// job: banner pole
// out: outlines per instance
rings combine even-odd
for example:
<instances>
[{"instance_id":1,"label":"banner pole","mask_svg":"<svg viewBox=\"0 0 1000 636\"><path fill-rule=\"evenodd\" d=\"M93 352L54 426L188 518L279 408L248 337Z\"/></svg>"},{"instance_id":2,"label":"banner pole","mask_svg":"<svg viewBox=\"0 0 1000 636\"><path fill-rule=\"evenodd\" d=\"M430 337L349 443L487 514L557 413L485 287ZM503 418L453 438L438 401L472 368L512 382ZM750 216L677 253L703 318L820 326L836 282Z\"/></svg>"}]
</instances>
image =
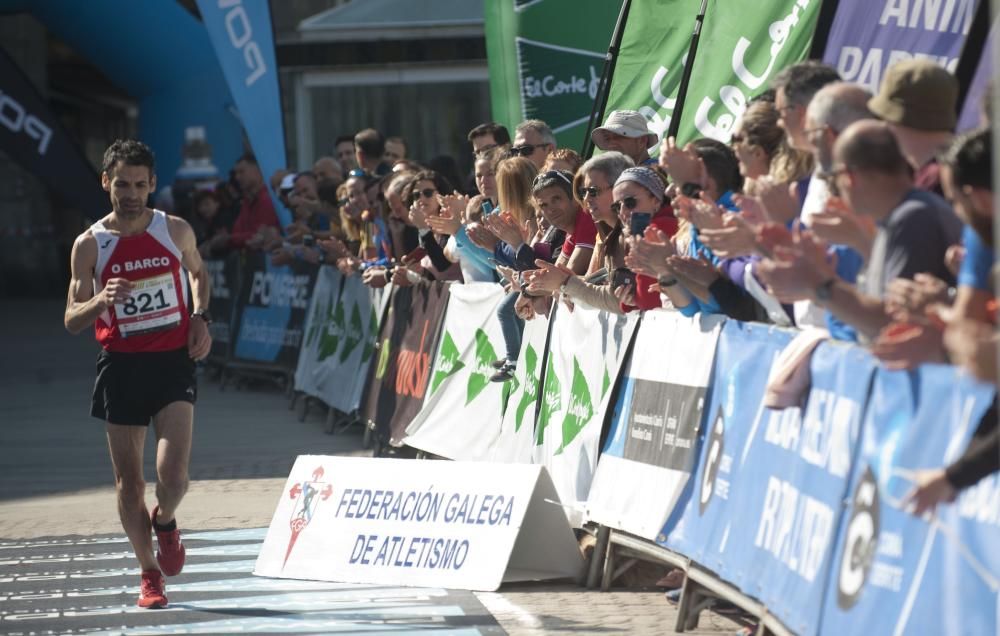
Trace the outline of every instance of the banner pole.
<instances>
[{"instance_id":1,"label":"banner pole","mask_svg":"<svg viewBox=\"0 0 1000 636\"><path fill-rule=\"evenodd\" d=\"M684 66L676 100L676 105L671 116L671 120L666 137L676 137L679 128L684 104L689 85L704 21L707 9L708 0L702 0L699 12L695 19L695 23L690 46Z\"/></svg>"},{"instance_id":2,"label":"banner pole","mask_svg":"<svg viewBox=\"0 0 1000 636\"><path fill-rule=\"evenodd\" d=\"M821 60L824 58L830 33L836 15L840 0L824 0L820 6L819 14L810 49L809 59Z\"/></svg>"},{"instance_id":3,"label":"banner pole","mask_svg":"<svg viewBox=\"0 0 1000 636\"><path fill-rule=\"evenodd\" d=\"M993 173L992 177L993 189L993 232L995 260L1000 258L1000 186L1000 145L998 145L997 124L1000 119L1000 83L990 80L988 89L990 93L990 118L991 122ZM991 50L993 74L1000 66L1000 47L994 43ZM1000 18L1000 0L990 0L992 19L989 24ZM1000 297L1000 279L994 278L994 295ZM998 350L998 359L1000 359L1000 350ZM998 382L998 390L1000 390L1000 382Z\"/></svg>"},{"instance_id":4,"label":"banner pole","mask_svg":"<svg viewBox=\"0 0 1000 636\"><path fill-rule=\"evenodd\" d=\"M605 63L599 83L598 90L590 116L585 137L585 143L580 156L585 160L590 158L593 153L594 145L590 134L599 122L603 121L606 106L623 35L631 4L631 0L624 0L606 56Z\"/></svg>"},{"instance_id":5,"label":"banner pole","mask_svg":"<svg viewBox=\"0 0 1000 636\"><path fill-rule=\"evenodd\" d=\"M966 99L979 62L983 54L992 23L989 2L980 2L960 54L958 63L954 73L959 83L958 105L961 109Z\"/></svg>"}]
</instances>

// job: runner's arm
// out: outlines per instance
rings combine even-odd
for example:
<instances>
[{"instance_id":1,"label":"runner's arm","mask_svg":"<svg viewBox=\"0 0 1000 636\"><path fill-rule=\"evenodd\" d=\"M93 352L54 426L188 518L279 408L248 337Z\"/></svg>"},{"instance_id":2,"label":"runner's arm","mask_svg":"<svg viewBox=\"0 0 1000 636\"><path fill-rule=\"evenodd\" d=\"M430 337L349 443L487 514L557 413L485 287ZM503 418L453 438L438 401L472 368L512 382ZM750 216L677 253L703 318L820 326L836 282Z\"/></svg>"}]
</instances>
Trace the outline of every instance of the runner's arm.
<instances>
[{"instance_id":1,"label":"runner's arm","mask_svg":"<svg viewBox=\"0 0 1000 636\"><path fill-rule=\"evenodd\" d=\"M182 264L188 273L193 303L191 310L192 313L208 309L210 298L210 280L209 276L197 247L195 235L190 225L184 220L177 217L170 217L171 224L170 233L175 243L182 252Z\"/></svg>"},{"instance_id":2,"label":"runner's arm","mask_svg":"<svg viewBox=\"0 0 1000 636\"><path fill-rule=\"evenodd\" d=\"M97 244L95 238L88 232L79 236L73 245L71 259L71 277L64 316L64 325L70 333L77 334L93 324L101 313L116 302L123 302L130 296L131 284L127 280L120 278L110 279L104 289L95 294L93 277L97 259Z\"/></svg>"}]
</instances>

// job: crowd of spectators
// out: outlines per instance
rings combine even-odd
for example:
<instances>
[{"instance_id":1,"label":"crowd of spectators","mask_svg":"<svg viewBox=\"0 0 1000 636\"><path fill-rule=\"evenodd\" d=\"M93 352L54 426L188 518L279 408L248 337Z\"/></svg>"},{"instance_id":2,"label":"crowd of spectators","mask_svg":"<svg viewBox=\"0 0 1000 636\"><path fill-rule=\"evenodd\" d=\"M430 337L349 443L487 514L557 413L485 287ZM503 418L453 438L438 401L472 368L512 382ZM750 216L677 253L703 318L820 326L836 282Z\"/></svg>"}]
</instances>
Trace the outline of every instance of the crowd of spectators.
<instances>
[{"instance_id":1,"label":"crowd of spectators","mask_svg":"<svg viewBox=\"0 0 1000 636\"><path fill-rule=\"evenodd\" d=\"M550 313L554 304L584 305L616 313L671 307L687 316L714 314L802 329L824 329L830 338L860 343L891 368L912 368L924 362L953 362L988 380L997 381L993 263L992 139L985 110L981 129L955 137L958 83L948 71L926 60L908 60L889 68L876 95L841 79L835 69L815 61L801 62L776 74L769 89L753 99L734 126L729 144L704 137L679 146L672 137L661 141L638 111L614 111L591 135L600 154L588 159L559 146L551 128L540 120L524 120L513 130L489 121L468 132L474 174L461 176L451 156L416 163L403 139L368 129L334 140L330 153L309 166L279 171L268 180L294 221L281 229L261 172L252 155L240 158L228 183L196 195L193 222L203 255L213 257L235 248L266 250L276 265L296 260L336 266L344 275L358 273L371 287L420 285L432 280L496 283L507 293L497 312L506 345L492 381L507 382L514 376L525 321ZM998 468L996 409L984 421L966 455L951 466L921 474L911 498L917 511L930 508Z\"/></svg>"}]
</instances>

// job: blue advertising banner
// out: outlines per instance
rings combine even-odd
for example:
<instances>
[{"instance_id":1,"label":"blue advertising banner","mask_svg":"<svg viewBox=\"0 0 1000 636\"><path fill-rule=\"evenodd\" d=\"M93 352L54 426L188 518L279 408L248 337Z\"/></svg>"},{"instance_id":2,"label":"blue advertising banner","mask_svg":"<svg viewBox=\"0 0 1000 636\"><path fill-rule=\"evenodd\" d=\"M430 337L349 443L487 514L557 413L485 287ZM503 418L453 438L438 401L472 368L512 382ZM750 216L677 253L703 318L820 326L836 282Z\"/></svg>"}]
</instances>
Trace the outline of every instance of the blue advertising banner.
<instances>
[{"instance_id":1,"label":"blue advertising banner","mask_svg":"<svg viewBox=\"0 0 1000 636\"><path fill-rule=\"evenodd\" d=\"M775 330L767 326L728 321L723 328L718 341L707 408L707 426L702 429L701 458L689 482L689 487L661 532L667 539L661 543L713 570L721 568L733 518L730 512L735 481L741 478L744 469L747 441L752 438L751 430L760 423L762 415L761 405L771 363L793 336L791 332ZM740 521L734 532L749 532Z\"/></svg>"},{"instance_id":2,"label":"blue advertising banner","mask_svg":"<svg viewBox=\"0 0 1000 636\"><path fill-rule=\"evenodd\" d=\"M266 0L197 0L198 7L221 66L252 148L267 184L269 176L277 170L286 166L283 120L269 4ZM271 191L274 208L283 227L292 221L290 213Z\"/></svg>"},{"instance_id":3,"label":"blue advertising banner","mask_svg":"<svg viewBox=\"0 0 1000 636\"><path fill-rule=\"evenodd\" d=\"M1000 513L1000 491L995 474L964 494L956 504L940 506L937 517L917 518L903 510L904 497L911 488L914 471L943 467L961 454L994 397L994 388L971 381L953 367L927 365L912 373L877 371L849 490L848 507L842 516L822 618L823 634L997 634L997 593L1000 576L1000 553L996 550Z\"/></svg>"},{"instance_id":4,"label":"blue advertising banner","mask_svg":"<svg viewBox=\"0 0 1000 636\"><path fill-rule=\"evenodd\" d=\"M817 630L843 500L846 495L875 362L873 358L860 348L834 343L822 343L813 354L810 365L812 383L804 407L779 410L764 409L752 426L742 452L738 477L732 480L728 513L735 526L719 549L721 561L717 574L767 606L769 611L795 633L808 634ZM757 366L762 376L766 367Z\"/></svg>"},{"instance_id":5,"label":"blue advertising banner","mask_svg":"<svg viewBox=\"0 0 1000 636\"><path fill-rule=\"evenodd\" d=\"M964 43L972 24L979 0L953 0L933 2L908 2L897 0L840 0L829 35L823 60L838 69L844 80L861 84L871 91L876 92L886 69L899 61L914 57L927 58L954 72Z\"/></svg>"},{"instance_id":6,"label":"blue advertising banner","mask_svg":"<svg viewBox=\"0 0 1000 636\"><path fill-rule=\"evenodd\" d=\"M258 252L251 252L247 254L236 312L240 316L234 350L234 359L248 362L274 364L289 371L295 369L303 339L303 333L310 302L310 297L317 275L317 266L302 262L295 262L291 265L275 266L268 255Z\"/></svg>"}]
</instances>

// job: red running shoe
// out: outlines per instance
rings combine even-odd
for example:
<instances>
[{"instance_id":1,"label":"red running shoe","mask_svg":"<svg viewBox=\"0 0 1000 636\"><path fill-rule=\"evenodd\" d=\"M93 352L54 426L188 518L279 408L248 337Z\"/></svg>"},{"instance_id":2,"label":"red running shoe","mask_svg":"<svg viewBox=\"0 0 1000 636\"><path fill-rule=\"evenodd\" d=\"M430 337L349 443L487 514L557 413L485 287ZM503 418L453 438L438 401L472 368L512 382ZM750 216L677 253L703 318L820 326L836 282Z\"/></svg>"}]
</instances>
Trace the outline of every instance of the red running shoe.
<instances>
[{"instance_id":1,"label":"red running shoe","mask_svg":"<svg viewBox=\"0 0 1000 636\"><path fill-rule=\"evenodd\" d=\"M168 601L165 591L164 579L160 571L153 569L148 570L143 570L141 575L140 594L137 604L139 607L149 609L159 609L167 607Z\"/></svg>"},{"instance_id":2,"label":"red running shoe","mask_svg":"<svg viewBox=\"0 0 1000 636\"><path fill-rule=\"evenodd\" d=\"M167 576L175 576L181 572L185 562L185 550L180 537L180 531L176 528L172 531L157 531L155 522L158 510L158 505L153 510L151 516L154 531L157 537L158 546L156 557L163 574Z\"/></svg>"}]
</instances>

